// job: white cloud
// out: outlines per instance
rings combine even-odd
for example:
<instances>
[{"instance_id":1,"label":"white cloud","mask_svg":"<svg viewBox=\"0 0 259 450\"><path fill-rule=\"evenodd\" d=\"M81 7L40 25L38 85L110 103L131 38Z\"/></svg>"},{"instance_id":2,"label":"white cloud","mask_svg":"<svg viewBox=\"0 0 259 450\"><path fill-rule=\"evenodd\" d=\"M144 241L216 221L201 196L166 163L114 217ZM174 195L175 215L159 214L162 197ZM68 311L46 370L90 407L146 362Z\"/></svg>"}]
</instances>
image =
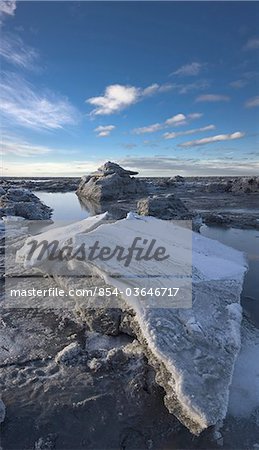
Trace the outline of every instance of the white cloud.
<instances>
[{"instance_id":1,"label":"white cloud","mask_svg":"<svg viewBox=\"0 0 259 450\"><path fill-rule=\"evenodd\" d=\"M200 95L200 96L196 98L196 102L212 102L229 101L230 99L230 97L225 95L213 94L206 94L204 95Z\"/></svg>"},{"instance_id":2,"label":"white cloud","mask_svg":"<svg viewBox=\"0 0 259 450\"><path fill-rule=\"evenodd\" d=\"M115 85L111 85L106 88L103 96L89 98L87 101L90 104L95 107L92 112L93 115L109 115L120 111L124 109L137 102L140 96L140 91L138 88L131 86L125 86L117 84Z\"/></svg>"},{"instance_id":3,"label":"white cloud","mask_svg":"<svg viewBox=\"0 0 259 450\"><path fill-rule=\"evenodd\" d=\"M248 50L259 49L259 38L252 38L251 40L250 38L244 47L245 50Z\"/></svg>"},{"instance_id":4,"label":"white cloud","mask_svg":"<svg viewBox=\"0 0 259 450\"><path fill-rule=\"evenodd\" d=\"M188 94L190 92L194 91L198 91L208 89L210 85L208 81L206 80L199 80L192 83L176 83L172 84L172 89L178 90L177 91L178 93L182 95Z\"/></svg>"},{"instance_id":5,"label":"white cloud","mask_svg":"<svg viewBox=\"0 0 259 450\"><path fill-rule=\"evenodd\" d=\"M161 87L156 83L154 83L143 90L142 93L145 96L147 96L155 94L159 89Z\"/></svg>"},{"instance_id":6,"label":"white cloud","mask_svg":"<svg viewBox=\"0 0 259 450\"><path fill-rule=\"evenodd\" d=\"M161 93L167 92L173 89L173 84L167 83L160 85L157 92L160 93Z\"/></svg>"},{"instance_id":7,"label":"white cloud","mask_svg":"<svg viewBox=\"0 0 259 450\"><path fill-rule=\"evenodd\" d=\"M116 127L113 125L108 125L104 126L99 126L93 130L97 133L98 138L99 137L105 137L110 135L111 131L113 131Z\"/></svg>"},{"instance_id":8,"label":"white cloud","mask_svg":"<svg viewBox=\"0 0 259 450\"><path fill-rule=\"evenodd\" d=\"M4 58L9 62L15 65L19 66L23 68L33 68L38 56L37 52L33 48L26 46L20 38L16 36L8 34L10 35L5 35L1 37L0 44L0 56Z\"/></svg>"},{"instance_id":9,"label":"white cloud","mask_svg":"<svg viewBox=\"0 0 259 450\"><path fill-rule=\"evenodd\" d=\"M168 86L167 90L174 90L178 92L179 94L184 95L190 93L188 92L206 90L210 87L210 83L205 79L201 79L203 80L197 80L191 83L172 83L168 85L165 85L161 86L160 92L162 92L162 89L166 89L166 86Z\"/></svg>"},{"instance_id":10,"label":"white cloud","mask_svg":"<svg viewBox=\"0 0 259 450\"><path fill-rule=\"evenodd\" d=\"M209 125L204 127L193 129L192 129L180 132L168 132L163 135L165 139L173 139L180 136L195 134L195 133L207 131L215 129L215 125Z\"/></svg>"},{"instance_id":11,"label":"white cloud","mask_svg":"<svg viewBox=\"0 0 259 450\"><path fill-rule=\"evenodd\" d=\"M186 76L195 76L199 74L204 64L203 64L196 62L192 62L192 63L181 66L180 68L173 72L172 73L171 75Z\"/></svg>"},{"instance_id":12,"label":"white cloud","mask_svg":"<svg viewBox=\"0 0 259 450\"><path fill-rule=\"evenodd\" d=\"M245 133L241 132L234 132L236 133L228 134L223 134L200 139L186 142L178 145L181 147L191 147L209 144L212 143L239 139L245 136Z\"/></svg>"},{"instance_id":13,"label":"white cloud","mask_svg":"<svg viewBox=\"0 0 259 450\"><path fill-rule=\"evenodd\" d=\"M188 116L189 119L193 120L201 118L203 115L203 113L190 113Z\"/></svg>"},{"instance_id":14,"label":"white cloud","mask_svg":"<svg viewBox=\"0 0 259 450\"><path fill-rule=\"evenodd\" d=\"M255 107L259 106L259 96L255 96L257 97L254 97L248 100L245 105L248 108Z\"/></svg>"},{"instance_id":15,"label":"white cloud","mask_svg":"<svg viewBox=\"0 0 259 450\"><path fill-rule=\"evenodd\" d=\"M14 0L8 0L10 1L4 0L0 0L0 16L4 15L4 14L13 16L15 12L16 8L16 1Z\"/></svg>"},{"instance_id":16,"label":"white cloud","mask_svg":"<svg viewBox=\"0 0 259 450\"><path fill-rule=\"evenodd\" d=\"M161 130L163 128L163 124L157 123L144 127L137 128L133 130L133 133L135 134L139 134L152 133Z\"/></svg>"},{"instance_id":17,"label":"white cloud","mask_svg":"<svg viewBox=\"0 0 259 450\"><path fill-rule=\"evenodd\" d=\"M169 90L173 87L169 84L160 85L155 83L143 89L138 87L116 84L107 86L102 96L94 97L87 99L86 102L95 107L94 108L91 113L91 115L108 115L112 114L117 113L132 105L146 97L159 93L167 92Z\"/></svg>"},{"instance_id":18,"label":"white cloud","mask_svg":"<svg viewBox=\"0 0 259 450\"><path fill-rule=\"evenodd\" d=\"M76 109L70 103L67 99L56 95L49 91L42 92L38 89L36 89L22 78L12 73L3 73L0 82L0 113L3 118L25 127L37 129L60 129L67 125L77 124L79 115Z\"/></svg>"},{"instance_id":19,"label":"white cloud","mask_svg":"<svg viewBox=\"0 0 259 450\"><path fill-rule=\"evenodd\" d=\"M173 85L169 83L164 84L160 85L156 83L155 83L141 90L140 88L140 92L142 97L154 95L154 94L167 92L173 89Z\"/></svg>"},{"instance_id":20,"label":"white cloud","mask_svg":"<svg viewBox=\"0 0 259 450\"><path fill-rule=\"evenodd\" d=\"M186 116L183 114L181 113L174 116L173 116L165 121L165 124L168 126L172 126L184 123L186 123Z\"/></svg>"},{"instance_id":21,"label":"white cloud","mask_svg":"<svg viewBox=\"0 0 259 450\"><path fill-rule=\"evenodd\" d=\"M143 127L133 129L132 133L136 134L140 134L151 133L174 126L179 126L186 125L189 121L193 120L198 119L204 114L200 113L192 113L187 115L187 116L181 113L179 113L167 119L162 123L157 123Z\"/></svg>"}]
</instances>

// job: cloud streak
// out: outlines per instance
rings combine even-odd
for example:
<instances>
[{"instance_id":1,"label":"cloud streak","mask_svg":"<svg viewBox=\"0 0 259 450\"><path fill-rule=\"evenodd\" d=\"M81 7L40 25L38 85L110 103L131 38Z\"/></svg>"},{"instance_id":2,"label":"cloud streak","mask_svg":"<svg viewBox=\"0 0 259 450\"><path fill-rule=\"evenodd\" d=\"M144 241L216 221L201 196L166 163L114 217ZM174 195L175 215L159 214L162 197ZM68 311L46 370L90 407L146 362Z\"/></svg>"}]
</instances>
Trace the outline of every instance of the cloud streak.
<instances>
[{"instance_id":1,"label":"cloud streak","mask_svg":"<svg viewBox=\"0 0 259 450\"><path fill-rule=\"evenodd\" d=\"M228 134L222 134L196 140L190 141L184 142L186 143L179 144L179 147L185 148L199 146L213 143L218 142L226 141L230 140L234 140L242 138L246 135L242 132L234 132L236 133Z\"/></svg>"},{"instance_id":2,"label":"cloud streak","mask_svg":"<svg viewBox=\"0 0 259 450\"><path fill-rule=\"evenodd\" d=\"M112 131L116 128L114 125L107 125L105 126L99 126L94 129L94 130L97 134L98 137L105 137L109 136Z\"/></svg>"},{"instance_id":3,"label":"cloud streak","mask_svg":"<svg viewBox=\"0 0 259 450\"><path fill-rule=\"evenodd\" d=\"M90 114L94 116L99 115L109 115L117 113L127 108L143 99L143 98L151 96L155 94L160 93L166 92L172 89L172 86L169 84L160 85L155 83L143 89L138 87L118 84L110 85L106 87L103 95L95 97L92 97L86 100L86 104L87 103L94 107Z\"/></svg>"},{"instance_id":4,"label":"cloud streak","mask_svg":"<svg viewBox=\"0 0 259 450\"><path fill-rule=\"evenodd\" d=\"M164 139L168 139L167 140L176 138L182 136L189 135L201 132L209 131L215 129L215 125L212 124L204 127L193 129L188 130L180 132L168 132L164 133Z\"/></svg>"},{"instance_id":5,"label":"cloud streak","mask_svg":"<svg viewBox=\"0 0 259 450\"><path fill-rule=\"evenodd\" d=\"M171 73L171 75L184 76L197 76L205 65L197 62L192 62L192 63L181 66L180 68L175 71Z\"/></svg>"},{"instance_id":6,"label":"cloud streak","mask_svg":"<svg viewBox=\"0 0 259 450\"><path fill-rule=\"evenodd\" d=\"M202 117L202 113L193 113L186 115L179 113L167 119L162 123L157 123L143 127L133 129L132 133L139 135L143 134L156 132L169 127L173 127L177 126L186 125L189 121L193 120L198 119Z\"/></svg>"},{"instance_id":7,"label":"cloud streak","mask_svg":"<svg viewBox=\"0 0 259 450\"><path fill-rule=\"evenodd\" d=\"M73 125L77 123L79 118L79 114L66 98L60 97L49 91L40 92L40 90L36 89L22 78L12 73L3 73L0 82L0 113L3 119L10 121L21 126L36 129L54 130L63 128L67 125Z\"/></svg>"},{"instance_id":8,"label":"cloud streak","mask_svg":"<svg viewBox=\"0 0 259 450\"><path fill-rule=\"evenodd\" d=\"M187 84L177 83L167 83L160 85L155 83L145 88L141 88L133 86L117 84L107 86L105 89L103 94L99 96L88 98L85 102L94 107L90 113L91 116L108 115L118 113L144 99L153 95L167 92L171 90L176 90L180 94L186 94L190 91L195 90L208 89L208 81L201 80L196 82Z\"/></svg>"},{"instance_id":9,"label":"cloud streak","mask_svg":"<svg viewBox=\"0 0 259 450\"><path fill-rule=\"evenodd\" d=\"M160 123L157 123L143 127L141 127L133 129L132 133L139 135L148 133L152 133L160 130L164 128L164 125Z\"/></svg>"},{"instance_id":10,"label":"cloud streak","mask_svg":"<svg viewBox=\"0 0 259 450\"><path fill-rule=\"evenodd\" d=\"M214 158L207 160L199 158L200 159L193 158L183 159L179 157L167 157L160 156L156 157L129 157L116 161L124 167L140 172L140 175L145 176L172 176L178 173L184 176L203 176L242 175L257 175L259 168L259 163L254 161L249 162L241 159L235 160L235 164L233 166L233 160L229 160L229 162L222 158L218 159Z\"/></svg>"},{"instance_id":11,"label":"cloud streak","mask_svg":"<svg viewBox=\"0 0 259 450\"><path fill-rule=\"evenodd\" d=\"M197 81L190 83L172 83L171 85L171 89L177 91L180 95L184 95L190 93L188 92L197 91L201 91L209 88L210 85L208 81L206 80L197 80Z\"/></svg>"},{"instance_id":12,"label":"cloud streak","mask_svg":"<svg viewBox=\"0 0 259 450\"><path fill-rule=\"evenodd\" d=\"M259 105L259 96L255 96L255 97L249 99L245 104L246 107L249 108L258 107Z\"/></svg>"},{"instance_id":13,"label":"cloud streak","mask_svg":"<svg viewBox=\"0 0 259 450\"><path fill-rule=\"evenodd\" d=\"M40 156L54 151L55 150L44 146L31 144L27 141L14 136L4 134L2 135L1 150L1 155L7 156L10 155L14 155L22 157L27 157Z\"/></svg>"},{"instance_id":14,"label":"cloud streak","mask_svg":"<svg viewBox=\"0 0 259 450\"><path fill-rule=\"evenodd\" d=\"M18 36L10 35L5 35L1 37L0 44L0 56L5 59L10 63L25 69L33 69L36 62L38 58L38 53L32 48L24 44L24 42Z\"/></svg>"},{"instance_id":15,"label":"cloud streak","mask_svg":"<svg viewBox=\"0 0 259 450\"><path fill-rule=\"evenodd\" d=\"M221 102L221 101L225 102L230 100L230 97L225 95L215 94L204 94L206 95L201 95L197 97L195 101L198 102Z\"/></svg>"}]
</instances>

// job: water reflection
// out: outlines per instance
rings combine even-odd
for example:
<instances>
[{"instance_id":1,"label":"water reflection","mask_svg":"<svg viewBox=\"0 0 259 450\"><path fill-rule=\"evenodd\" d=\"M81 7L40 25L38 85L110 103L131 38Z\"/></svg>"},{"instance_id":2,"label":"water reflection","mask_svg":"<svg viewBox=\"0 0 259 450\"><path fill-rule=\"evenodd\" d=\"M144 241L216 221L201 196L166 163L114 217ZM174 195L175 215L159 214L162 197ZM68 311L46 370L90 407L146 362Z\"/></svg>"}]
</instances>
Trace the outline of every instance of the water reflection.
<instances>
[{"instance_id":1,"label":"water reflection","mask_svg":"<svg viewBox=\"0 0 259 450\"><path fill-rule=\"evenodd\" d=\"M239 229L209 226L203 226L200 231L202 235L214 239L245 253L248 259L249 269L245 276L241 301L244 311L249 317L252 322L259 328L259 280L258 276L259 272L259 231L255 230Z\"/></svg>"},{"instance_id":2,"label":"water reflection","mask_svg":"<svg viewBox=\"0 0 259 450\"><path fill-rule=\"evenodd\" d=\"M59 221L63 221L69 223L78 221L86 218L91 214L87 206L80 202L77 196L74 192L67 192L63 193L57 192L53 193L45 192L36 192L35 195L37 195L46 205L50 206L53 210L52 218L53 222Z\"/></svg>"}]
</instances>

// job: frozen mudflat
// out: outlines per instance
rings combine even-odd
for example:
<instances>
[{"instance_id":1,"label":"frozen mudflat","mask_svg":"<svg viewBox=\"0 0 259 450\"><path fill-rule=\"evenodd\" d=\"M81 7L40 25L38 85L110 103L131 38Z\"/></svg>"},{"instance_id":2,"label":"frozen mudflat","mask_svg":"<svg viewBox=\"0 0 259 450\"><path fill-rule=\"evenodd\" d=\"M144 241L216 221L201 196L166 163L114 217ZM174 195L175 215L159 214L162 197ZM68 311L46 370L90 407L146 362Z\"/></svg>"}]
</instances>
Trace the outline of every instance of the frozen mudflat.
<instances>
[{"instance_id":1,"label":"frozen mudflat","mask_svg":"<svg viewBox=\"0 0 259 450\"><path fill-rule=\"evenodd\" d=\"M55 229L37 236L39 242L59 234L60 243L71 241L75 244L85 244L87 248L97 241L113 248L115 244L124 244L126 247L132 236L151 236L159 241L160 245L164 245L170 257L163 262L146 264L142 261L140 265L124 268L115 258L105 261L98 260L68 261L74 271L78 268L78 273L97 274L108 284L119 288L127 308L131 313L130 328L144 348L149 363L156 370L156 380L166 391L165 403L169 411L173 414L194 433L198 434L206 428L217 423L225 417L227 411L229 390L236 357L240 347L240 334L241 308L239 304L246 264L243 254L219 243L203 237L186 228L157 219L129 214L128 218L112 223L103 222L104 216L96 216L62 230ZM148 288L164 287L168 288L174 282L190 277L190 266L187 252L192 255L192 306L181 303L170 305L170 301L163 306L155 304L153 298L123 295L127 287L144 287L147 283ZM37 261L37 253L25 265L32 268L35 264L42 272L53 274L53 262L50 266L46 257ZM26 244L18 253L21 261L26 255Z\"/></svg>"},{"instance_id":2,"label":"frozen mudflat","mask_svg":"<svg viewBox=\"0 0 259 450\"><path fill-rule=\"evenodd\" d=\"M17 449L17 441L22 449L44 448L69 449L160 449L226 449L253 450L259 448L259 405L257 393L259 389L258 364L258 307L257 268L255 259L259 219L259 194L219 192L214 187L226 179L214 178L187 179L183 182L170 184L166 179L149 180L150 194L166 195L170 193L176 194L192 212L199 212L204 221L207 217L216 224L215 231L209 226L211 237L252 255L249 270L246 276L243 295L249 296L243 305L248 313L249 320L243 319L242 328L242 347L236 362L229 394L229 404L226 418L221 428L214 433L212 427L195 437L170 414L163 403L165 391L154 382L154 371L145 356L138 358L139 353L134 346L130 352L123 349L134 340L133 330L137 325L122 297L118 299L118 309L96 308L97 298L67 298L64 305L64 298L39 297L14 299L1 310L1 351L1 389L6 411L5 419L1 426L1 444L3 449ZM37 191L37 195L45 204L54 208L53 214L54 226L59 226L59 221L69 222L82 219L95 211L79 202L77 197L73 192L80 180L58 179L43 183L39 180L17 182L17 187L26 187ZM15 287L52 287L62 286L67 289L71 286L85 287L93 285L106 286L98 275L91 282L66 276L53 280L42 278L15 278L6 280ZM129 198L123 201L115 201L103 206L103 211L109 210L115 217L125 217L128 210L137 210L137 200ZM71 343L78 351L78 356L71 359L72 366L56 361L58 353L63 352L68 356ZM10 180L9 187L15 186L16 180ZM138 351L147 351L141 343ZM257 330L249 321L257 324ZM239 235L232 239L235 232ZM254 230L244 230L248 227Z\"/></svg>"}]
</instances>

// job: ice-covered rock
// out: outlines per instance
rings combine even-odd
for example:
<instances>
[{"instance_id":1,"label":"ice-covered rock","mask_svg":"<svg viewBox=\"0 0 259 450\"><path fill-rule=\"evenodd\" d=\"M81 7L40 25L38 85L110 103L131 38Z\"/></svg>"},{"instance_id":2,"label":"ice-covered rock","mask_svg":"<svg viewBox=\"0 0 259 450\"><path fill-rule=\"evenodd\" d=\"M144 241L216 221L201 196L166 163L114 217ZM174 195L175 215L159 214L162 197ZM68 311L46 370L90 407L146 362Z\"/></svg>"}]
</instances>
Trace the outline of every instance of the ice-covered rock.
<instances>
[{"instance_id":1,"label":"ice-covered rock","mask_svg":"<svg viewBox=\"0 0 259 450\"><path fill-rule=\"evenodd\" d=\"M54 434L50 434L45 437L41 437L35 442L34 447L35 450L54 450L56 447L55 442L57 438L57 435Z\"/></svg>"},{"instance_id":2,"label":"ice-covered rock","mask_svg":"<svg viewBox=\"0 0 259 450\"><path fill-rule=\"evenodd\" d=\"M104 163L99 169L98 167L98 171L93 173L92 175L97 176L106 176L115 173L119 174L121 176L128 176L137 175L138 173L139 172L127 170L123 168L118 164L113 162L107 161L109 162Z\"/></svg>"},{"instance_id":3,"label":"ice-covered rock","mask_svg":"<svg viewBox=\"0 0 259 450\"><path fill-rule=\"evenodd\" d=\"M149 362L156 370L156 382L165 389L165 403L168 409L172 413L195 434L199 434L202 430L217 423L225 417L227 411L229 391L235 362L240 346L240 334L241 308L239 304L246 264L243 254L218 242L202 236L168 221L159 220L153 217L143 217L132 214L125 219L112 223L101 223L90 231L76 234L73 239L74 244L85 244L86 249L97 241L100 247L113 248L119 245L125 249L135 236L152 237L160 246L164 246L169 257L162 261L155 260L151 263L142 259L127 266L115 258L73 261L82 274L82 267L88 274L90 269L104 279L108 285L117 288L129 311L129 321L128 325L144 348ZM46 261L33 258L27 263L41 265L47 271ZM178 299L169 295L169 287L174 288L180 287ZM166 296L154 296L153 292L157 288L166 288ZM41 241L46 238L46 232L38 236ZM141 290L154 289L147 295Z\"/></svg>"},{"instance_id":4,"label":"ice-covered rock","mask_svg":"<svg viewBox=\"0 0 259 450\"><path fill-rule=\"evenodd\" d=\"M164 195L158 195L150 196L146 198L139 200L137 206L137 210L138 214L146 216L154 216L164 220L171 219L179 219L184 220L193 218L192 215L182 201L173 194Z\"/></svg>"},{"instance_id":5,"label":"ice-covered rock","mask_svg":"<svg viewBox=\"0 0 259 450\"><path fill-rule=\"evenodd\" d=\"M117 164L112 162L108 161L95 172L91 175L82 177L80 184L76 192L79 197L84 197L90 200L96 201L98 202L106 200L121 199L145 191L145 183L133 177L137 172L126 170Z\"/></svg>"},{"instance_id":6,"label":"ice-covered rock","mask_svg":"<svg viewBox=\"0 0 259 450\"><path fill-rule=\"evenodd\" d=\"M46 220L50 219L52 213L52 209L39 200L40 199L30 191L28 189L20 188L9 188L5 194L0 197L0 201L1 215L10 216L19 216L29 220Z\"/></svg>"},{"instance_id":7,"label":"ice-covered rock","mask_svg":"<svg viewBox=\"0 0 259 450\"><path fill-rule=\"evenodd\" d=\"M176 182L177 183L183 183L185 182L185 178L179 175L177 175L169 179L169 182L172 183Z\"/></svg>"},{"instance_id":8,"label":"ice-covered rock","mask_svg":"<svg viewBox=\"0 0 259 450\"><path fill-rule=\"evenodd\" d=\"M248 193L259 192L259 176L255 176L253 177L243 177L232 180L228 185L228 190L235 193Z\"/></svg>"},{"instance_id":9,"label":"ice-covered rock","mask_svg":"<svg viewBox=\"0 0 259 450\"><path fill-rule=\"evenodd\" d=\"M55 358L56 363L65 365L70 366L77 364L78 360L82 354L82 349L80 345L76 342L73 342L64 348L60 351L58 353Z\"/></svg>"}]
</instances>

